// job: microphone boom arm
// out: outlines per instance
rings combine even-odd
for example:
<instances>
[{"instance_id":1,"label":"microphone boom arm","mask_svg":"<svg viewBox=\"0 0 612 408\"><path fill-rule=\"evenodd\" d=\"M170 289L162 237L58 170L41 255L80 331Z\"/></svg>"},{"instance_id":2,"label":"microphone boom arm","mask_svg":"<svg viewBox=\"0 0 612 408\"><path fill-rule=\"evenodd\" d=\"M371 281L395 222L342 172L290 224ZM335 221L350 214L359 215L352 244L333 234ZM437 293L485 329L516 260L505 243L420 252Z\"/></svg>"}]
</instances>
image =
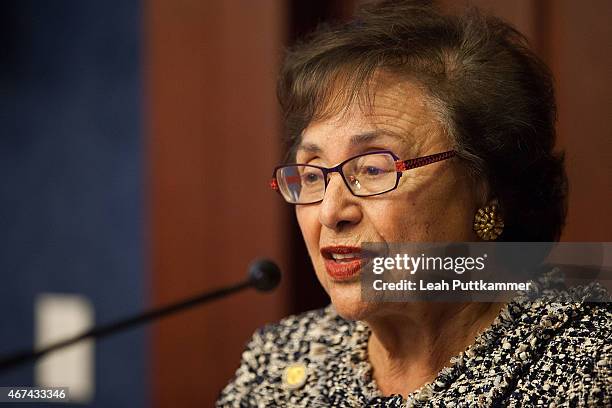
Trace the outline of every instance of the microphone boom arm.
<instances>
[{"instance_id":1,"label":"microphone boom arm","mask_svg":"<svg viewBox=\"0 0 612 408\"><path fill-rule=\"evenodd\" d=\"M243 282L199 295L177 303L155 308L149 311L131 316L112 323L95 327L76 336L58 342L38 350L29 349L16 352L4 357L0 357L0 371L7 370L14 367L39 358L49 353L89 338L102 338L122 330L148 322L185 309L235 293L249 287L253 287L260 291L266 291L275 288L280 280L280 270L273 262L266 260L260 260L253 263L249 270L249 279Z\"/></svg>"}]
</instances>

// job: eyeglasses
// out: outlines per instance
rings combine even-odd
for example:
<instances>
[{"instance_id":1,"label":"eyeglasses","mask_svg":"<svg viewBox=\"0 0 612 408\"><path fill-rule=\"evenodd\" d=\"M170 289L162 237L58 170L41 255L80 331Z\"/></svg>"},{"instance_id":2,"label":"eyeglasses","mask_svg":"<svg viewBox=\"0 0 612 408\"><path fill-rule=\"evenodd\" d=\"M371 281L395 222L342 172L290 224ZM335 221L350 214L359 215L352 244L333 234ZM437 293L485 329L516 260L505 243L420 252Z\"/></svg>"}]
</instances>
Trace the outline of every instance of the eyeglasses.
<instances>
[{"instance_id":1,"label":"eyeglasses","mask_svg":"<svg viewBox=\"0 0 612 408\"><path fill-rule=\"evenodd\" d=\"M338 172L353 196L366 197L382 194L396 189L404 171L420 167L451 158L457 153L453 150L408 160L401 160L391 151L384 150L365 153L350 158L331 168L305 164L291 164L278 166L274 170L270 186L274 190L278 191L289 204L313 204L322 201L328 184L331 173Z\"/></svg>"}]
</instances>

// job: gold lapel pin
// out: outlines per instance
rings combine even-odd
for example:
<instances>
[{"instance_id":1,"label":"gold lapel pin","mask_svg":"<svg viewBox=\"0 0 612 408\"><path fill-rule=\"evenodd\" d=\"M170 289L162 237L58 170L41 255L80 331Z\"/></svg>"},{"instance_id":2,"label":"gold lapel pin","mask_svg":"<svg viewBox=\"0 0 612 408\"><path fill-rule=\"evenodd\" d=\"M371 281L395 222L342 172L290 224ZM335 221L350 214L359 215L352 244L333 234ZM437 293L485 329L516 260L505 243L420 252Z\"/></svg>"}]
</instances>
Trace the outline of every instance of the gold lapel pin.
<instances>
[{"instance_id":1,"label":"gold lapel pin","mask_svg":"<svg viewBox=\"0 0 612 408\"><path fill-rule=\"evenodd\" d=\"M293 363L285 368L282 377L283 386L288 389L293 390L299 389L305 384L307 376L307 369L304 363Z\"/></svg>"}]
</instances>

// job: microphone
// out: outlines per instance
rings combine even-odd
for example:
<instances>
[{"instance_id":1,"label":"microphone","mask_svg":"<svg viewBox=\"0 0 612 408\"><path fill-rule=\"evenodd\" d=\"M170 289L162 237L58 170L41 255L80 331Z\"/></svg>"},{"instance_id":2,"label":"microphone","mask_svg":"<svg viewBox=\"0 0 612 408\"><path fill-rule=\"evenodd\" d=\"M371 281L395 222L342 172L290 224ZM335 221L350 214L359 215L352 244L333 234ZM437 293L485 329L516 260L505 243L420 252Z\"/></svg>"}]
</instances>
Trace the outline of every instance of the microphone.
<instances>
[{"instance_id":1,"label":"microphone","mask_svg":"<svg viewBox=\"0 0 612 408\"><path fill-rule=\"evenodd\" d=\"M0 358L0 372L39 358L49 353L89 338L99 339L109 335L192 307L201 304L224 297L250 287L263 292L270 291L277 287L281 279L281 272L278 266L272 261L265 259L253 261L249 268L248 279L237 284L204 293L177 303L157 308L108 324L97 326L81 334L56 343L38 350L27 349L12 353Z\"/></svg>"},{"instance_id":2,"label":"microphone","mask_svg":"<svg viewBox=\"0 0 612 408\"><path fill-rule=\"evenodd\" d=\"M269 291L277 287L281 278L281 273L279 268L273 261L262 259L252 263L249 269L249 278L253 287L260 291Z\"/></svg>"}]
</instances>

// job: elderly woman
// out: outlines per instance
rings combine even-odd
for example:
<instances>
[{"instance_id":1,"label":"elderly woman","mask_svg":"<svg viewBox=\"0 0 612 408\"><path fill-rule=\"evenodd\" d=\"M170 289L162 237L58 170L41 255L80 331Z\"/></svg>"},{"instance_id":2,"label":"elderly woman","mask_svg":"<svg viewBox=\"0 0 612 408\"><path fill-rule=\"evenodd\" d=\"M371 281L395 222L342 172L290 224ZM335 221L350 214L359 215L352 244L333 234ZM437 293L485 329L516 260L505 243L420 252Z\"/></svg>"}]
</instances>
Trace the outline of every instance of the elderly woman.
<instances>
[{"instance_id":1,"label":"elderly woman","mask_svg":"<svg viewBox=\"0 0 612 408\"><path fill-rule=\"evenodd\" d=\"M473 12L463 16L447 16L422 3L393 1L364 9L352 23L320 30L288 54L279 83L279 94L291 140L290 163L275 169L273 185L294 208L316 275L332 301L330 307L287 318L257 331L244 352L238 372L217 401L218 406L380 407L421 406L610 406L611 346L610 303L568 302L564 303L530 302L517 298L508 303L365 302L360 292L361 246L364 242L558 241L566 213L566 179L561 155L553 153L555 110L552 82L548 70L526 46L523 36L500 20ZM392 165L392 178L377 176Z\"/></svg>"}]
</instances>

